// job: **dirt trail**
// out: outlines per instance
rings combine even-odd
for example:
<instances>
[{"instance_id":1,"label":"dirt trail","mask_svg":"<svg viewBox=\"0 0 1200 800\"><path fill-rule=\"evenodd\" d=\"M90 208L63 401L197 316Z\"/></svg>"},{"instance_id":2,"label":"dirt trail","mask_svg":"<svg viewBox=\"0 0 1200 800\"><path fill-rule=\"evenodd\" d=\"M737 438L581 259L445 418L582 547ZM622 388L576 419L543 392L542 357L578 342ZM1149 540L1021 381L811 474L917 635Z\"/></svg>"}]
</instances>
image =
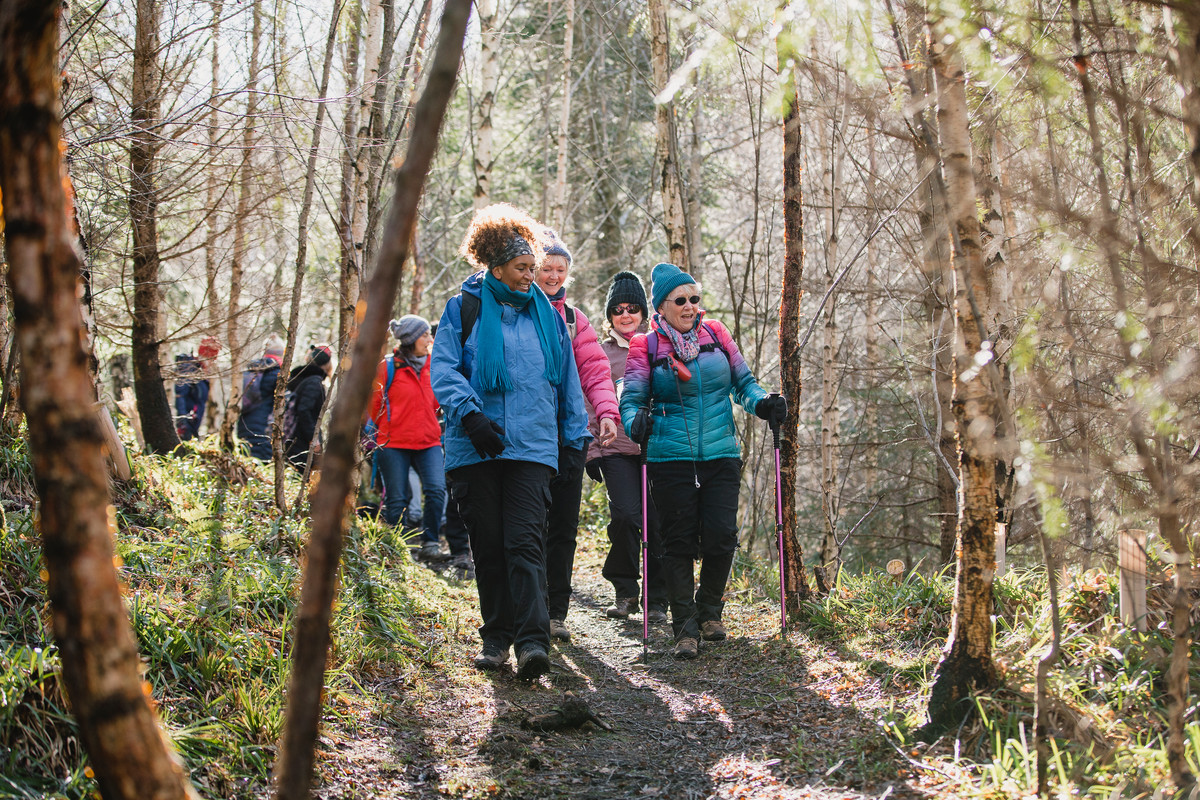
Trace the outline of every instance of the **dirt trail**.
<instances>
[{"instance_id":1,"label":"dirt trail","mask_svg":"<svg viewBox=\"0 0 1200 800\"><path fill-rule=\"evenodd\" d=\"M387 699L388 719L374 719L353 733L327 736L318 797L334 800L357 798L723 798L762 800L769 798L922 797L903 757L882 738L874 719L859 712L862 703L881 699L879 687L857 666L797 632L780 642L777 608L745 605L732 598L725 610L731 638L721 643L702 643L700 658L687 663L673 659L668 624L652 626L649 658L643 663L641 614L627 622L606 619L603 608L611 602L611 587L600 578L598 542L581 539L573 604L568 621L575 637L551 652L552 673L529 685L510 671L485 676L469 667L477 643L469 614L449 645L455 662L368 688ZM609 733L594 724L554 733L535 733L520 727L524 718L550 710L571 690L613 729Z\"/></svg>"}]
</instances>

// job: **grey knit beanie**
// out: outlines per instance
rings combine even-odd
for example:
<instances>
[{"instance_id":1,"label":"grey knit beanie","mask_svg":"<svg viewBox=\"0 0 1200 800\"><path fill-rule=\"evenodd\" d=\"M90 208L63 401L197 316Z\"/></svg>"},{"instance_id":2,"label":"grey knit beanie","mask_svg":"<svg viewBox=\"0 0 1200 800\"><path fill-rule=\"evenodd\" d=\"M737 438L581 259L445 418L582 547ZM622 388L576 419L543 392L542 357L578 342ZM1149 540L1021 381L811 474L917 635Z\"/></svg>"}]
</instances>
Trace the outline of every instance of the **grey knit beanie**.
<instances>
[{"instance_id":1,"label":"grey knit beanie","mask_svg":"<svg viewBox=\"0 0 1200 800\"><path fill-rule=\"evenodd\" d=\"M390 324L391 331L402 348L411 348L420 337L431 329L430 323L419 315L404 315L399 320L392 320Z\"/></svg>"}]
</instances>

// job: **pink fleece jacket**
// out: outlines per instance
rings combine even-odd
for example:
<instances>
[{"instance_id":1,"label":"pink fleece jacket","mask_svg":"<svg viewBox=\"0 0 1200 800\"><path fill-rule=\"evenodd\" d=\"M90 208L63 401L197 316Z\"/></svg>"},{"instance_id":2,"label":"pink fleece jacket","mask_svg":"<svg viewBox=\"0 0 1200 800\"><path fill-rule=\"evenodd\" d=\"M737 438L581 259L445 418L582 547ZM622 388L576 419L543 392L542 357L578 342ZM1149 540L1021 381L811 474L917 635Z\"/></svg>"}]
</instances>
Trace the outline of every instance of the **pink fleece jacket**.
<instances>
[{"instance_id":1,"label":"pink fleece jacket","mask_svg":"<svg viewBox=\"0 0 1200 800\"><path fill-rule=\"evenodd\" d=\"M613 419L620 426L620 412L608 358L600 344L596 331L582 311L575 307L576 334L572 342L573 350L584 395L596 412L597 417ZM551 301L561 316L566 319L565 298Z\"/></svg>"}]
</instances>

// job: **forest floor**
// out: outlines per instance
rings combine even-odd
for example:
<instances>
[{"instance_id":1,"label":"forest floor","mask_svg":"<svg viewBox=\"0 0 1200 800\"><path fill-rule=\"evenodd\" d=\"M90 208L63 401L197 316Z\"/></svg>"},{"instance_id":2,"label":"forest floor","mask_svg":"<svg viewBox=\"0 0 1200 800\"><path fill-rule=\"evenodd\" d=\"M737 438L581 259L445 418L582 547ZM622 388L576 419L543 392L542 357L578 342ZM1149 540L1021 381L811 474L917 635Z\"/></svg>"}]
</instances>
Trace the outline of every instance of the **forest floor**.
<instances>
[{"instance_id":1,"label":"forest floor","mask_svg":"<svg viewBox=\"0 0 1200 800\"><path fill-rule=\"evenodd\" d=\"M865 669L862 655L812 639L799 629L780 640L778 608L762 602L748 606L732 597L725 607L729 640L702 644L700 658L689 662L672 658L669 624L651 626L648 658L643 660L641 613L627 621L607 619L603 610L612 600L611 587L599 576L603 550L597 537L581 532L572 608L567 621L574 634L571 643L557 643L551 655L552 672L532 683L518 679L511 667L489 675L473 669L470 658L478 648L474 583L451 595L459 606L457 630L430 629L424 633L441 639L435 651L453 655L444 663L427 663L418 671L362 687L376 700L365 705L356 726L325 731L316 796L328 800L360 798L725 798L744 800L775 798L902 798L936 796L938 777L891 743L877 724L883 710L912 692L900 684L886 689ZM573 692L611 731L589 721L579 728L547 733L528 731L521 722L559 706L565 692Z\"/></svg>"}]
</instances>

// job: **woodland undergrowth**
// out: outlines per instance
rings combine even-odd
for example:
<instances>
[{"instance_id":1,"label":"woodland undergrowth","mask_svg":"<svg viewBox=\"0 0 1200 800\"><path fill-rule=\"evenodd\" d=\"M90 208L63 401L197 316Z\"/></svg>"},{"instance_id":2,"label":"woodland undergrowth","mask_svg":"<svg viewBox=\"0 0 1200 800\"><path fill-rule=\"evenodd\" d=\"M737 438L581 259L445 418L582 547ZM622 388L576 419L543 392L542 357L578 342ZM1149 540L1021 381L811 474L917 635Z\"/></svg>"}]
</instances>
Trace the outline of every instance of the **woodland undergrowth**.
<instances>
[{"instance_id":1,"label":"woodland undergrowth","mask_svg":"<svg viewBox=\"0 0 1200 800\"><path fill-rule=\"evenodd\" d=\"M231 458L204 444L167 458L135 456L136 479L114 490L113 522L116 559L145 666L145 686L202 795L215 798L263 797L283 720L289 637L302 569L306 521L280 516L272 507L272 486L254 463ZM976 700L976 714L960 728L929 746L916 740L934 667L947 634L953 585L947 572L917 568L898 581L880 571L842 575L832 594L810 604L791 637L796 647L835 651L891 699L873 706L877 723L933 795L1011 798L1030 794L1037 780L1033 741L1034 673L1050 631L1044 571L1011 571L998 582L995 635L1002 687ZM1165 673L1171 646L1165 602L1153 608L1149 632L1140 634L1118 622L1116 578L1095 571L1065 577L1063 659L1052 673L1054 727L1052 782L1060 796L1129 797L1171 796L1167 790ZM96 789L60 684L60 659L51 637L29 464L22 438L9 436L0 446L0 798L92 797ZM474 585L447 581L414 564L401 534L361 517L347 537L323 725L352 738L361 722L390 714L364 686L387 677L412 682L447 659L452 638L472 635L462 621L471 614ZM770 563L740 557L728 592L731 603L777 598L778 580ZM602 536L601 491L590 493L583 536ZM1200 725L1189 711L1187 756L1193 770L1200 772ZM1192 680L1200 676L1193 658Z\"/></svg>"}]
</instances>

